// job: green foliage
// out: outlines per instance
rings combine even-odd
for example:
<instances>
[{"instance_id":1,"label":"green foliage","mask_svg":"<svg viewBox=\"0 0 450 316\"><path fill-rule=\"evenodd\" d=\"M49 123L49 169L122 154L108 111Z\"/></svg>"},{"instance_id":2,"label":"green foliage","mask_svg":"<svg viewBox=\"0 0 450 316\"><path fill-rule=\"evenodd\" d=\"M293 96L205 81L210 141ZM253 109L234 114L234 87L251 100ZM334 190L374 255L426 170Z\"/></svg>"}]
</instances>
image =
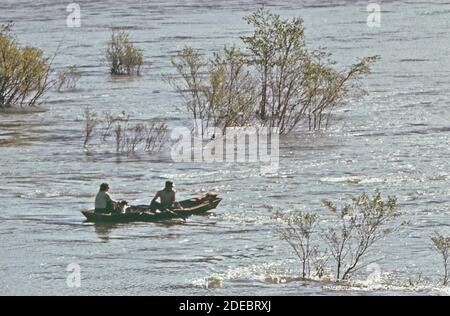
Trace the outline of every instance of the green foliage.
<instances>
[{"instance_id":1,"label":"green foliage","mask_svg":"<svg viewBox=\"0 0 450 316\"><path fill-rule=\"evenodd\" d=\"M240 37L246 50L230 49L225 48L224 52L217 53L209 60L205 60L191 48L187 48L180 52L173 63L184 84L174 84L178 88L184 85L184 89L176 89L182 96L185 104L195 119L206 120L203 126L209 126L211 121L218 127L229 126L244 126L250 123L275 128L282 134L289 133L305 122L310 130L317 130L328 127L333 111L349 97L361 91L358 86L359 80L369 73L372 64L379 60L378 56L367 57L343 71L338 71L330 54L322 48L311 52L306 49L303 21L299 18L285 20L267 10L261 9L244 19L255 29L251 35ZM207 114L203 118L198 109L205 109ZM224 122L224 115L231 116L230 122ZM235 112L245 119L236 121ZM241 101L242 107L236 105L237 100Z\"/></svg>"},{"instance_id":2,"label":"green foliage","mask_svg":"<svg viewBox=\"0 0 450 316\"><path fill-rule=\"evenodd\" d=\"M282 21L279 15L275 15L264 9L261 9L244 19L255 28L252 36L245 36L241 38L245 45L249 53L248 63L255 66L260 78L260 103L258 114L262 121L270 120L272 126L279 123L283 118L283 112L288 110L287 103L291 102L295 102L293 94L297 86L301 82L302 70L302 66L307 55L305 50L303 21L299 18L295 18L291 21ZM268 115L273 117L268 119Z\"/></svg>"},{"instance_id":3,"label":"green foliage","mask_svg":"<svg viewBox=\"0 0 450 316\"><path fill-rule=\"evenodd\" d=\"M205 61L199 53L191 48L187 47L180 52L172 59L172 63L181 77L182 81L171 78L169 80L183 98L186 109L192 114L194 119L201 122L201 126L195 126L203 131L209 127L219 127L223 129L232 126L245 126L250 122L253 116L252 109L256 99L254 81L246 66L246 59L242 52L236 48L225 48L221 53L215 53L212 59Z\"/></svg>"},{"instance_id":4,"label":"green foliage","mask_svg":"<svg viewBox=\"0 0 450 316\"><path fill-rule=\"evenodd\" d=\"M112 75L123 75L140 74L140 69L143 63L143 50L138 48L130 41L129 35L127 32L113 27L112 32L111 39L108 43L108 49L107 47L106 57L110 65L110 71Z\"/></svg>"},{"instance_id":5,"label":"green foliage","mask_svg":"<svg viewBox=\"0 0 450 316\"><path fill-rule=\"evenodd\" d=\"M191 113L195 122L200 121L207 127L212 116L212 111L210 111L208 102L207 81L206 68L207 64L203 59L200 53L191 48L186 47L175 56L172 60L172 64L176 69L181 79L169 77L167 79L174 87L183 99L183 102L188 112Z\"/></svg>"},{"instance_id":6,"label":"green foliage","mask_svg":"<svg viewBox=\"0 0 450 316\"><path fill-rule=\"evenodd\" d=\"M19 45L11 33L12 24L5 24L0 27L0 109L3 109L17 106L21 107L26 106L34 106L54 83L49 77L51 72L51 66L47 58L44 57L43 51L37 48L25 46L25 47Z\"/></svg>"},{"instance_id":7,"label":"green foliage","mask_svg":"<svg viewBox=\"0 0 450 316\"><path fill-rule=\"evenodd\" d=\"M293 130L306 118L308 119L308 126L310 130L324 128L323 124L327 126L333 110L343 102L350 92L351 84L370 72L370 66L380 58L376 56L365 58L342 73L334 68L335 62L330 59L331 55L323 49L310 52L306 49L304 28L302 19L282 20L280 16L271 13L267 10L261 9L246 18L247 22L254 27L254 33L250 36L241 37L246 45L249 57L249 64L255 66L260 80L260 103L257 113L264 124L278 128L281 134L288 133Z\"/></svg>"},{"instance_id":8,"label":"green foliage","mask_svg":"<svg viewBox=\"0 0 450 316\"><path fill-rule=\"evenodd\" d=\"M209 76L209 88L208 102L210 110L213 111L214 125L223 129L234 126L243 126L247 125L252 117L252 109L256 99L255 90L255 84L249 72L246 67L246 60L244 54L236 48L225 48L222 53L216 53L210 63Z\"/></svg>"}]
</instances>

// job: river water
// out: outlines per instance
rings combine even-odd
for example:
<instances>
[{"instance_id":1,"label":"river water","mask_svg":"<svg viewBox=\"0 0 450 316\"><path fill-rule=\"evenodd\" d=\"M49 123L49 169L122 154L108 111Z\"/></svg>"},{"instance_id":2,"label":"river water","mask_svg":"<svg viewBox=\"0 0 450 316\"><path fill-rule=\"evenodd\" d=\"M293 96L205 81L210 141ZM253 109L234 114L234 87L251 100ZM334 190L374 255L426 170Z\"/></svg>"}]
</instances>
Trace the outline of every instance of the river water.
<instances>
[{"instance_id":1,"label":"river water","mask_svg":"<svg viewBox=\"0 0 450 316\"><path fill-rule=\"evenodd\" d=\"M201 49L207 54L226 45L239 45L238 37L250 29L241 18L261 6L261 1L176 1L79 1L82 17L80 28L67 28L67 1L0 0L0 21L14 20L17 37L21 42L42 48L49 55L57 53L54 64L57 69L76 64L83 74L75 92L49 93L44 112L0 115L0 203L4 206L0 214L0 294L89 295L127 294L174 295L242 295L449 294L448 289L436 286L442 273L441 260L431 247L430 237L437 231L450 232L449 172L450 168L450 68L450 4L437 1L384 1L381 5L381 28L368 28L365 1L279 1L265 5L285 17L301 16L305 20L307 45L312 48L327 46L341 66L349 65L359 57L378 54L383 58L363 84L370 95L359 101L351 101L338 111L331 129L318 133L297 133L281 139L280 168L277 175L264 175L257 164L211 164L173 163L167 153L134 157L120 157L93 149L86 152L82 145L82 113L87 106L96 111L126 112L143 122L156 118L165 120L172 127L188 125L189 117L177 109L178 98L161 78L161 74L173 73L169 57L186 45ZM376 189L398 196L403 221L409 222L398 233L383 240L375 248L370 258L379 260L377 268L361 271L352 284L337 286L330 283L294 282L299 268L287 244L278 238L271 220L274 210L320 210L321 200L347 201L349 197ZM138 203L148 203L156 189L160 189L167 178L176 182L179 199L210 191L217 191L225 200L212 216L192 218L181 224L140 224L104 226L85 223L80 211L91 207L99 183L109 181L113 196ZM104 54L111 26L126 27L137 44L144 49L146 62L141 78L114 79L109 76ZM69 287L66 281L68 264L78 264L81 269L81 287ZM366 277L374 270L379 271L379 278Z\"/></svg>"}]
</instances>

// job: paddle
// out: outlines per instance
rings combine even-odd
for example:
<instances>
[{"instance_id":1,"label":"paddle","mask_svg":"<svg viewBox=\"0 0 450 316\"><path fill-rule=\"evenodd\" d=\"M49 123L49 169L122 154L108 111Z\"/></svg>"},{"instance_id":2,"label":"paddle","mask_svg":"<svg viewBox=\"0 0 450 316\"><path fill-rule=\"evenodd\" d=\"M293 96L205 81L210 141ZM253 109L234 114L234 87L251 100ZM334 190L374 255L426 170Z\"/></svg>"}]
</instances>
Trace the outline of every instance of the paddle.
<instances>
[{"instance_id":1,"label":"paddle","mask_svg":"<svg viewBox=\"0 0 450 316\"><path fill-rule=\"evenodd\" d=\"M177 218L179 218L185 221L186 221L186 219L175 212L169 209L161 210L163 211L156 209L152 209L148 208L147 210L147 206L137 206L133 207L130 207L134 210L137 211L142 214L148 212L152 213L153 215L157 215L157 213L155 212L159 211L162 213L166 212L171 214L175 216Z\"/></svg>"},{"instance_id":2,"label":"paddle","mask_svg":"<svg viewBox=\"0 0 450 316\"><path fill-rule=\"evenodd\" d=\"M186 221L186 218L169 209L166 209L163 211L160 212L167 212L173 215L178 218L182 219L182 220Z\"/></svg>"}]
</instances>

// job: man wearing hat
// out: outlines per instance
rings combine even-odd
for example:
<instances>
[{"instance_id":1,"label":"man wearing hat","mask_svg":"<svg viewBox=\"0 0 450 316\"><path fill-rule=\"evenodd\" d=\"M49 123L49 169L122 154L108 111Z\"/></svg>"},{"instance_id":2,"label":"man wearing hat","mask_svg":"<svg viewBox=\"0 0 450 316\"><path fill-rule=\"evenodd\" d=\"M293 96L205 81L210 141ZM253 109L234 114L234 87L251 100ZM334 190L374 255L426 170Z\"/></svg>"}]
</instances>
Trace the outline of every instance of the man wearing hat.
<instances>
[{"instance_id":1,"label":"man wearing hat","mask_svg":"<svg viewBox=\"0 0 450 316\"><path fill-rule=\"evenodd\" d=\"M118 202L113 200L110 196L108 192L109 190L109 185L106 183L104 183L100 185L100 189L95 199L95 212L98 213L109 213L116 212L116 206Z\"/></svg>"},{"instance_id":2,"label":"man wearing hat","mask_svg":"<svg viewBox=\"0 0 450 316\"><path fill-rule=\"evenodd\" d=\"M169 181L167 181L163 190L157 192L151 203L150 207L153 209L157 209L162 211L164 210L173 208L173 206L176 200L176 192L173 188L173 182ZM160 200L160 202L157 202L158 197Z\"/></svg>"}]
</instances>

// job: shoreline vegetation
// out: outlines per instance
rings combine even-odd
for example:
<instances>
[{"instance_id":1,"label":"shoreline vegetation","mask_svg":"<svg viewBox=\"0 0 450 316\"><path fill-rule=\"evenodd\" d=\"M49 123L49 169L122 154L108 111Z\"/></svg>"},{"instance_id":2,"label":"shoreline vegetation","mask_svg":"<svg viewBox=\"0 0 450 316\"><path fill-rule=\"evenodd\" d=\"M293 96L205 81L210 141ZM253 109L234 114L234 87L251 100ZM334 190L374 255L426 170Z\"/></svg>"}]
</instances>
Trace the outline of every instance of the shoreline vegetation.
<instances>
[{"instance_id":1,"label":"shoreline vegetation","mask_svg":"<svg viewBox=\"0 0 450 316\"><path fill-rule=\"evenodd\" d=\"M260 9L244 19L253 29L252 33L240 38L243 48L225 47L208 58L192 47L186 47L170 60L177 75L165 75L164 80L170 84L180 97L181 106L199 126L193 128L202 131L202 136L209 135L207 131L212 128L259 126L274 128L283 136L306 126L310 132L329 128L335 110L352 98L360 98L366 93L361 87L361 80L368 75L380 56L366 56L344 69L339 70L330 52L324 49L308 50L305 44L305 31L302 19L285 20L265 9ZM385 201L378 190L371 196L364 194L352 199L351 203L339 207L330 201L323 201L323 205L333 220L325 221L315 213L294 212L289 214L278 213L274 219L280 239L289 245L299 262L301 274L299 280L346 282L370 263L364 262L373 246L388 236L397 232L403 224L396 225L396 218L400 216L396 197L388 197ZM20 45L12 33L13 23L0 25L0 114L25 114L49 111L40 107L47 92L54 87L61 93L75 89L83 74L74 66L69 66L54 76L51 58L46 58L42 49ZM134 123L125 112L117 116L105 111L100 118L97 112L85 108L83 119L83 146L86 151L97 143L115 148L116 153L130 155L138 151L155 152L162 150L168 139L168 126L165 122ZM111 76L140 76L145 52L134 45L126 31L112 27L111 38L105 52ZM442 285L447 287L450 277L450 236L435 233L430 244L441 257L443 270ZM93 145L93 139L99 140Z\"/></svg>"}]
</instances>

